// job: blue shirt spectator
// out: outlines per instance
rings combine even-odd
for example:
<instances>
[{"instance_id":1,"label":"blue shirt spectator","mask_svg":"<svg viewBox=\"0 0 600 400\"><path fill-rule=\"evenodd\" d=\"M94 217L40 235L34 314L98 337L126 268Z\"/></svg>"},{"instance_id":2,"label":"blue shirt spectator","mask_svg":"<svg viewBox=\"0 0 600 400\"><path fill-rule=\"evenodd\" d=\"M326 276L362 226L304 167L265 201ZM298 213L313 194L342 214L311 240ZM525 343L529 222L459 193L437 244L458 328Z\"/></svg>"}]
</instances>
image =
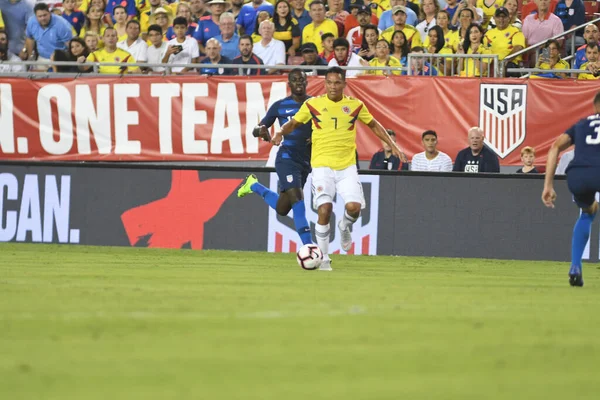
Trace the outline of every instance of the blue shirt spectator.
<instances>
[{"instance_id":1,"label":"blue shirt spectator","mask_svg":"<svg viewBox=\"0 0 600 400\"><path fill-rule=\"evenodd\" d=\"M206 16L201 18L198 22L198 26L193 36L197 41L201 42L204 47L209 39L217 36L221 34L219 26L213 21L212 16Z\"/></svg>"},{"instance_id":2,"label":"blue shirt spectator","mask_svg":"<svg viewBox=\"0 0 600 400\"><path fill-rule=\"evenodd\" d=\"M37 8L45 3L38 3L36 6L36 14L30 18L27 24L26 31L27 39L32 39L36 43L39 56L46 59L50 59L55 50L65 50L67 42L73 37L73 28L65 19L49 12L47 6L45 10Z\"/></svg>"},{"instance_id":3,"label":"blue shirt spectator","mask_svg":"<svg viewBox=\"0 0 600 400\"><path fill-rule=\"evenodd\" d=\"M232 60L240 55L239 46L239 35L235 34L229 40L225 41L221 35L216 36L215 39L221 43L221 55L228 58Z\"/></svg>"},{"instance_id":4,"label":"blue shirt spectator","mask_svg":"<svg viewBox=\"0 0 600 400\"><path fill-rule=\"evenodd\" d=\"M585 24L585 8L583 2L580 0L573 0L573 1L570 7L567 7L565 0L560 0L556 6L554 14L558 16L562 21L564 30L566 31L576 26L579 26ZM576 32L576 36L583 36L583 29L581 29Z\"/></svg>"},{"instance_id":5,"label":"blue shirt spectator","mask_svg":"<svg viewBox=\"0 0 600 400\"><path fill-rule=\"evenodd\" d=\"M187 32L186 33L186 37L194 37L194 35L197 29L198 25L197 23L191 22L188 26ZM165 36L168 40L170 40L176 37L174 30L172 26L170 26L167 30Z\"/></svg>"},{"instance_id":6,"label":"blue shirt spectator","mask_svg":"<svg viewBox=\"0 0 600 400\"><path fill-rule=\"evenodd\" d=\"M237 72L231 69L225 68L213 68L205 67L207 68L202 67L200 70L200 74L207 75L233 75ZM213 61L209 59L209 57L204 58L199 64L232 64L232 60L226 57L221 56L218 62Z\"/></svg>"},{"instance_id":7,"label":"blue shirt spectator","mask_svg":"<svg viewBox=\"0 0 600 400\"><path fill-rule=\"evenodd\" d=\"M25 32L28 21L33 14L33 6L29 3L23 0L14 3L9 0L0 0L0 8L5 24L5 28L9 41L9 50L14 54L19 55L25 44Z\"/></svg>"},{"instance_id":8,"label":"blue shirt spectator","mask_svg":"<svg viewBox=\"0 0 600 400\"><path fill-rule=\"evenodd\" d=\"M253 0L252 3L244 5L241 9L238 15L236 22L238 26L242 28L245 34L253 34L255 27L257 14L261 11L267 11L272 17L274 14L274 6L266 1L264 0Z\"/></svg>"},{"instance_id":9,"label":"blue shirt spectator","mask_svg":"<svg viewBox=\"0 0 600 400\"><path fill-rule=\"evenodd\" d=\"M309 12L305 9L302 10L302 14L298 15L296 13L292 8L291 12L292 14L292 18L296 19L301 32L304 28L306 26L312 22L312 18L310 16Z\"/></svg>"},{"instance_id":10,"label":"blue shirt spectator","mask_svg":"<svg viewBox=\"0 0 600 400\"><path fill-rule=\"evenodd\" d=\"M62 17L69 22L71 26L75 29L77 36L80 32L85 22L85 16L83 12L79 11L73 11L68 15L64 12L62 13Z\"/></svg>"},{"instance_id":11,"label":"blue shirt spectator","mask_svg":"<svg viewBox=\"0 0 600 400\"><path fill-rule=\"evenodd\" d=\"M380 17L378 25L378 28L382 31L394 25L392 14L392 9L383 12ZM418 20L416 13L410 8L406 7L406 24L414 26L417 24ZM407 1L397 0L391 0L390 5L392 7L396 5L405 5Z\"/></svg>"}]
</instances>

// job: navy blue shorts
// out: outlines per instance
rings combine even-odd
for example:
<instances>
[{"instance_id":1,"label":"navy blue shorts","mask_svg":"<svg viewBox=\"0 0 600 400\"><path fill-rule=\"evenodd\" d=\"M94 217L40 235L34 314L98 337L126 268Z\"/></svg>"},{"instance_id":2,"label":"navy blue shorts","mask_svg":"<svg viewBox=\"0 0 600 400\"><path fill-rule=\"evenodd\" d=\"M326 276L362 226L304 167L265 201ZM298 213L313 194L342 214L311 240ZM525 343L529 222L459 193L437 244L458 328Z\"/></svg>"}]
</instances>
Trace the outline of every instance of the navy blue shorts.
<instances>
[{"instance_id":1,"label":"navy blue shorts","mask_svg":"<svg viewBox=\"0 0 600 400\"><path fill-rule=\"evenodd\" d=\"M575 203L581 208L588 208L594 203L596 193L600 191L600 168L592 167L574 167L567 170L567 181L569 190L573 195Z\"/></svg>"},{"instance_id":2,"label":"navy blue shorts","mask_svg":"<svg viewBox=\"0 0 600 400\"><path fill-rule=\"evenodd\" d=\"M292 188L298 188L302 190L306 182L308 175L310 172L310 165L306 162L300 162L297 160L292 158L287 151L280 150L277 155L275 166L279 181L279 187L281 192L284 192Z\"/></svg>"}]
</instances>

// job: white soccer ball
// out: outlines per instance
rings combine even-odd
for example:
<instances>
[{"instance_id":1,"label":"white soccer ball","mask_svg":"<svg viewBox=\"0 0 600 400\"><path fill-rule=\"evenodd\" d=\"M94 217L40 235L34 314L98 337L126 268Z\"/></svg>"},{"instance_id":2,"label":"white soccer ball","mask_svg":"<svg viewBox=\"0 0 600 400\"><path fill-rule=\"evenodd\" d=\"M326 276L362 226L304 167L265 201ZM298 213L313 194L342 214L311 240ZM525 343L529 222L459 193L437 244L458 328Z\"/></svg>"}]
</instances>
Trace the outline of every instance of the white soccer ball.
<instances>
[{"instance_id":1,"label":"white soccer ball","mask_svg":"<svg viewBox=\"0 0 600 400\"><path fill-rule=\"evenodd\" d=\"M299 249L297 253L297 259L298 263L303 269L308 270L313 270L318 269L323 259L323 255L320 249L317 245L313 244L306 244Z\"/></svg>"}]
</instances>

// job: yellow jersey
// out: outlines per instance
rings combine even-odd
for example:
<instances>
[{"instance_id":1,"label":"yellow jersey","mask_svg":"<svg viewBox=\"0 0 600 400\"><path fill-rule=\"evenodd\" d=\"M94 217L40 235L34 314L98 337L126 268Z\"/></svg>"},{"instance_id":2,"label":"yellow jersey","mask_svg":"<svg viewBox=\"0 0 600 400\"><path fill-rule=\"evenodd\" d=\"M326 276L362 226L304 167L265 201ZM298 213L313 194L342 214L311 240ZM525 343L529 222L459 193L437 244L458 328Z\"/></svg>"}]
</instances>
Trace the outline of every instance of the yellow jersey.
<instances>
[{"instance_id":1,"label":"yellow jersey","mask_svg":"<svg viewBox=\"0 0 600 400\"><path fill-rule=\"evenodd\" d=\"M4 29L5 28L5 24L2 16L2 12L0 10L0 29Z\"/></svg>"},{"instance_id":2,"label":"yellow jersey","mask_svg":"<svg viewBox=\"0 0 600 400\"><path fill-rule=\"evenodd\" d=\"M460 28L459 30L451 31L448 34L445 38L447 45L452 48L452 49L456 54L458 52L459 46L463 40L463 39L460 35Z\"/></svg>"},{"instance_id":3,"label":"yellow jersey","mask_svg":"<svg viewBox=\"0 0 600 400\"><path fill-rule=\"evenodd\" d=\"M302 32L302 43L313 43L317 48L317 53L321 53L323 51L323 47L322 43L321 36L326 33L332 33L336 39L339 36L337 24L333 20L329 19L326 19L316 28L313 22L305 26Z\"/></svg>"},{"instance_id":4,"label":"yellow jersey","mask_svg":"<svg viewBox=\"0 0 600 400\"><path fill-rule=\"evenodd\" d=\"M409 43L409 48L413 49L411 48L422 46L422 42L420 34L416 28L410 25L406 24L402 30L405 35L407 40ZM397 30L393 24L392 26L384 30L380 35L380 39L384 39L390 43L391 43L392 37L395 31Z\"/></svg>"},{"instance_id":5,"label":"yellow jersey","mask_svg":"<svg viewBox=\"0 0 600 400\"><path fill-rule=\"evenodd\" d=\"M482 9L484 16L484 20L481 26L485 29L483 30L487 29L490 20L495 14L496 10L504 5L505 0L496 0L488 7L486 4L486 0L478 0L476 6L478 8Z\"/></svg>"},{"instance_id":6,"label":"yellow jersey","mask_svg":"<svg viewBox=\"0 0 600 400\"><path fill-rule=\"evenodd\" d=\"M334 170L342 170L356 164L356 123L358 119L367 125L374 119L362 101L345 95L339 102L332 101L325 95L307 99L292 119L302 123L312 122L312 149L311 164L312 168L321 167L328 167Z\"/></svg>"},{"instance_id":7,"label":"yellow jersey","mask_svg":"<svg viewBox=\"0 0 600 400\"><path fill-rule=\"evenodd\" d=\"M600 77L594 76L593 74L589 73L582 73L578 74L578 79L583 80L596 80L600 78ZM588 67L589 62L585 62L587 63L582 64L580 68L580 70L587 70L587 65Z\"/></svg>"},{"instance_id":8,"label":"yellow jersey","mask_svg":"<svg viewBox=\"0 0 600 400\"><path fill-rule=\"evenodd\" d=\"M549 79L561 78L560 76L556 75L552 72L553 70L570 69L570 64L567 62L561 59L553 67L548 63L543 62L539 64L536 68L537 68L549 71L546 73L535 73L530 76L530 79L538 79L551 78Z\"/></svg>"},{"instance_id":9,"label":"yellow jersey","mask_svg":"<svg viewBox=\"0 0 600 400\"><path fill-rule=\"evenodd\" d=\"M482 77L482 72L480 66L480 62L475 62L478 60L471 58L462 59L462 69L460 72L460 76L465 77ZM480 44L476 52L473 52L472 48L469 48L466 54L481 54L483 55L492 54L491 51ZM482 58L481 61L488 64L492 62L494 58ZM487 76L487 65L483 69L483 76Z\"/></svg>"},{"instance_id":10,"label":"yellow jersey","mask_svg":"<svg viewBox=\"0 0 600 400\"><path fill-rule=\"evenodd\" d=\"M505 29L500 31L497 27L486 32L482 43L490 50L492 54L497 54L500 61L502 60L510 54L515 46L519 46L526 47L525 38L522 32L517 28L513 26L509 26ZM521 58L520 56L513 61L518 62Z\"/></svg>"},{"instance_id":11,"label":"yellow jersey","mask_svg":"<svg viewBox=\"0 0 600 400\"><path fill-rule=\"evenodd\" d=\"M403 67L401 63L396 57L390 56L387 62L383 63L380 62L377 57L374 58L369 62L370 66L377 67L386 67L386 66L399 68ZM385 70L375 70L370 72L371 75L384 75ZM401 75L401 71L399 70L392 70L390 74L397 75Z\"/></svg>"},{"instance_id":12,"label":"yellow jersey","mask_svg":"<svg viewBox=\"0 0 600 400\"><path fill-rule=\"evenodd\" d=\"M453 49L452 42L452 40L456 40L452 37L452 33L456 31L450 31L446 34L444 34L444 39L445 41L444 48L449 48ZM430 41L429 36L428 34L423 41L423 46L426 51L430 45Z\"/></svg>"},{"instance_id":13,"label":"yellow jersey","mask_svg":"<svg viewBox=\"0 0 600 400\"><path fill-rule=\"evenodd\" d=\"M129 52L118 48L113 52L107 52L105 47L88 55L87 60L89 62L112 63L110 62L119 63L134 63L136 62ZM100 65L99 69L99 73L108 74L121 74L127 72L128 68L119 66L106 66ZM130 71L137 69L137 67L129 67Z\"/></svg>"}]
</instances>

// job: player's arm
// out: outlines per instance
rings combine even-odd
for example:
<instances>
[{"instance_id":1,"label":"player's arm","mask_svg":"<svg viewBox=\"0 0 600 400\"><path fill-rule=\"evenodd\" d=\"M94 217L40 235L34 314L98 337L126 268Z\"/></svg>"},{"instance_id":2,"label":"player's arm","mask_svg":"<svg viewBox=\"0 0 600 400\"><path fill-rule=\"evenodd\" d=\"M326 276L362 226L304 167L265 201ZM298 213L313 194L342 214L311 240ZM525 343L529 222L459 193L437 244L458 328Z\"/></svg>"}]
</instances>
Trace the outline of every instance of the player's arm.
<instances>
[{"instance_id":1,"label":"player's arm","mask_svg":"<svg viewBox=\"0 0 600 400\"><path fill-rule=\"evenodd\" d=\"M553 182L559 153L565 150L571 146L572 142L571 136L565 133L558 137L551 147L548 153L547 158L545 178L544 187L542 195L542 200L545 205L550 208L554 208L554 202L556 198L556 193L553 186Z\"/></svg>"},{"instance_id":2,"label":"player's arm","mask_svg":"<svg viewBox=\"0 0 600 400\"><path fill-rule=\"evenodd\" d=\"M400 159L403 163L408 162L407 158L394 141L392 141L389 135L381 124L374 118L367 124L367 125L375 135L392 148L392 153Z\"/></svg>"},{"instance_id":3,"label":"player's arm","mask_svg":"<svg viewBox=\"0 0 600 400\"><path fill-rule=\"evenodd\" d=\"M276 111L279 105L279 102L276 102L269 108L265 116L259 123L257 126L255 126L252 133L254 137L260 138L267 142L271 142L271 137L269 133L269 130L275 122L277 118Z\"/></svg>"},{"instance_id":4,"label":"player's arm","mask_svg":"<svg viewBox=\"0 0 600 400\"><path fill-rule=\"evenodd\" d=\"M294 118L292 118L286 123L282 126L280 131L276 133L271 142L275 145L279 145L281 142L284 136L289 134L299 127L305 123L303 123L298 121Z\"/></svg>"}]
</instances>

